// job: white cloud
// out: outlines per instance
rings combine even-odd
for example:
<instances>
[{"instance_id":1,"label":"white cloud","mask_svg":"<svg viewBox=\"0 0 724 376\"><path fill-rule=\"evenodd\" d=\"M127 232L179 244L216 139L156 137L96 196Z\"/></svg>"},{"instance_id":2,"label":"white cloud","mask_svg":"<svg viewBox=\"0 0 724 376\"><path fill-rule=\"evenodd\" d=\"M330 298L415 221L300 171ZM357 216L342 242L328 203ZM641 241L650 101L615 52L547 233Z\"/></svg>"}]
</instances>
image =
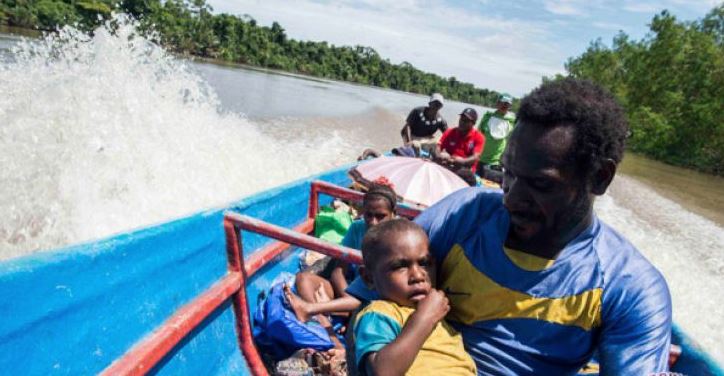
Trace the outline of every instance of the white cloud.
<instances>
[{"instance_id":1,"label":"white cloud","mask_svg":"<svg viewBox=\"0 0 724 376\"><path fill-rule=\"evenodd\" d=\"M660 4L656 4L637 1L635 2L629 2L624 4L623 9L630 12L641 13L656 13L666 8Z\"/></svg>"},{"instance_id":2,"label":"white cloud","mask_svg":"<svg viewBox=\"0 0 724 376\"><path fill-rule=\"evenodd\" d=\"M637 13L642 13L651 14L658 13L666 9L673 11L679 11L686 9L702 14L707 12L721 3L720 0L677 0L649 1L624 0L622 8L627 11Z\"/></svg>"},{"instance_id":3,"label":"white cloud","mask_svg":"<svg viewBox=\"0 0 724 376\"><path fill-rule=\"evenodd\" d=\"M598 21L597 22L593 22L592 25L600 29L617 31L620 30L625 30L625 26L617 23L604 22Z\"/></svg>"},{"instance_id":4,"label":"white cloud","mask_svg":"<svg viewBox=\"0 0 724 376\"><path fill-rule=\"evenodd\" d=\"M586 4L585 2L574 0L545 0L544 5L545 9L553 14L571 16L581 16L586 14L585 9L584 10Z\"/></svg>"},{"instance_id":5,"label":"white cloud","mask_svg":"<svg viewBox=\"0 0 724 376\"><path fill-rule=\"evenodd\" d=\"M336 45L362 45L372 47L394 63L409 62L418 68L444 76L454 76L462 81L471 82L480 87L509 92L518 97L539 84L543 75L551 75L563 70L562 61L568 56L549 40L553 40L546 25L527 20L497 17L488 13L475 14L466 9L455 8L440 1L429 1L422 4L412 0L401 1L369 0L362 2L341 1L325 4L308 0L291 3L279 0L255 1L211 0L216 12L249 13L262 24L268 25L273 21L278 21L292 38L305 40L326 41Z\"/></svg>"}]
</instances>

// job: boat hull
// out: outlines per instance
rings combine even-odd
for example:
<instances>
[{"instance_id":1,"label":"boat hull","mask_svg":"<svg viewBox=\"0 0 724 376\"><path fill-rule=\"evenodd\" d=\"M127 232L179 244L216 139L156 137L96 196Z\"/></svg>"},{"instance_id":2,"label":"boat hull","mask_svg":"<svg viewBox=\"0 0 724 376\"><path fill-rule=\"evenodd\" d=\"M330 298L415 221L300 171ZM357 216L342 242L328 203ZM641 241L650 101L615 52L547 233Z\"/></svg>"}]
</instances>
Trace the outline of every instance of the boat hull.
<instances>
[{"instance_id":1,"label":"boat hull","mask_svg":"<svg viewBox=\"0 0 724 376\"><path fill-rule=\"evenodd\" d=\"M25 375L75 375L100 373L180 310L227 274L226 241L223 224L224 211L231 210L290 229L307 219L311 181L317 179L344 186L349 183L346 166L325 173L257 194L222 208L207 211L184 218L95 241L54 251L44 252L0 263L0 318L0 370ZM228 299L198 325L151 369L151 373L175 375L243 375L250 374L249 366L239 349L234 308ZM301 250L291 248L263 266L246 281L246 295L250 312L255 312L258 297L282 276L299 270ZM676 326L673 334L674 342L682 345L683 353L672 371L693 375L724 375L721 369ZM242 232L242 242L246 259L273 241L260 235Z\"/></svg>"}]
</instances>

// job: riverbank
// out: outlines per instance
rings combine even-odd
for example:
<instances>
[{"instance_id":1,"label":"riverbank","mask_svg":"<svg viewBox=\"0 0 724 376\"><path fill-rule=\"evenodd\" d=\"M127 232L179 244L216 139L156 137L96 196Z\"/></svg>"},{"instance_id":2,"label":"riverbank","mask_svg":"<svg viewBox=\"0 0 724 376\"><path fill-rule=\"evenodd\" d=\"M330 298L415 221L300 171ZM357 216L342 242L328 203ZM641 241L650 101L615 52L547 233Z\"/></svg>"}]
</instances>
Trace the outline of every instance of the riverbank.
<instances>
[{"instance_id":1,"label":"riverbank","mask_svg":"<svg viewBox=\"0 0 724 376\"><path fill-rule=\"evenodd\" d=\"M626 152L623 162L619 167L619 172L629 176L649 186L659 194L679 204L686 209L710 220L720 226L724 226L724 178L681 167L674 166L630 152Z\"/></svg>"},{"instance_id":2,"label":"riverbank","mask_svg":"<svg viewBox=\"0 0 724 376\"><path fill-rule=\"evenodd\" d=\"M250 64L241 63L220 59L185 53L175 53L178 57L206 63L210 63L223 66L252 70L265 73L269 73L319 82L338 82L355 85L362 87L370 86L385 90L401 92L418 95L414 92L395 89L387 87L370 85L354 81L323 77ZM713 210L707 209L710 204L699 200L694 200L695 204L692 209L708 218L716 220L720 224L722 220L722 215L712 214ZM41 35L41 32L37 30L24 28L5 26L0 25L0 32L8 32L14 34L30 37L37 37ZM702 169L694 165L682 167L682 171L702 171ZM718 169L708 170L704 169L703 176L717 176ZM685 195L680 194L679 196L688 202L692 199ZM628 143L636 150L635 139ZM631 128L636 128L638 123L632 120ZM651 179L650 183L661 185L656 179ZM667 192L667 197L673 197L676 193ZM665 161L666 165L672 167L676 166ZM649 158L657 158L657 156L648 155ZM644 172L642 180L647 178ZM679 186L685 186L684 182ZM635 110L629 112L638 112Z\"/></svg>"}]
</instances>

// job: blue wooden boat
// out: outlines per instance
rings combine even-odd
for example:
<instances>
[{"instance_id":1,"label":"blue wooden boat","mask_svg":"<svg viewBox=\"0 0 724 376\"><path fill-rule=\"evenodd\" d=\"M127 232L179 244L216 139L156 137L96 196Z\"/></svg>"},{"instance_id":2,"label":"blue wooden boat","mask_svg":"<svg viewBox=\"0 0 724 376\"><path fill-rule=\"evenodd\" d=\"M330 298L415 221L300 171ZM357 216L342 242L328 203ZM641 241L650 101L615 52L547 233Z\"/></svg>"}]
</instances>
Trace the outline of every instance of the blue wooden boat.
<instances>
[{"instance_id":1,"label":"blue wooden boat","mask_svg":"<svg viewBox=\"0 0 724 376\"><path fill-rule=\"evenodd\" d=\"M331 185L347 186L347 166L257 194L223 208L203 212L184 218L88 243L0 262L0 373L18 375L160 374L179 375L234 375L266 374L252 340L249 313L256 309L259 293L268 289L273 280L283 272L296 273L300 264L301 246L356 262L361 259L358 252L326 243L305 235L313 229L313 219L318 205L328 203L332 195L359 200L360 194ZM724 375L722 369L678 328L674 327L673 339L683 350L672 371L690 375ZM402 214L414 215L414 209ZM312 184L313 180L328 182Z\"/></svg>"}]
</instances>

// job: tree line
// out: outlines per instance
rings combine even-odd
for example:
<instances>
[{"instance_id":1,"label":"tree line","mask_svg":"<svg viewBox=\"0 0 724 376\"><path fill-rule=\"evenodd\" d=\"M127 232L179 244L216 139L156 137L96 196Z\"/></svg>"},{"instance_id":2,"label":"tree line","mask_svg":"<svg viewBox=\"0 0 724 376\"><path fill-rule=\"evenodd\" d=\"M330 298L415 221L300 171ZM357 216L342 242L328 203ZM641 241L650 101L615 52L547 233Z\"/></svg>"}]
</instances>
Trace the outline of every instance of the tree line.
<instances>
[{"instance_id":1,"label":"tree line","mask_svg":"<svg viewBox=\"0 0 724 376\"><path fill-rule=\"evenodd\" d=\"M476 87L472 84L459 81L454 77L445 78L438 75L421 71L408 63L394 64L382 57L373 48L360 46L336 46L323 42L300 41L288 38L282 26L275 22L269 27L260 25L248 15L212 14L212 8L203 0L0 0L0 22L15 26L51 30L66 25L76 25L80 28L89 31L111 16L111 12L124 12L140 20L143 32L153 31L159 36L161 44L173 52L217 59L268 68L422 94L439 92L449 99L492 107L500 94L495 91Z\"/></svg>"},{"instance_id":2,"label":"tree line","mask_svg":"<svg viewBox=\"0 0 724 376\"><path fill-rule=\"evenodd\" d=\"M569 59L565 66L569 75L594 80L609 89L625 107L632 132L629 142L629 149L668 163L697 169L718 175L724 175L724 3L714 8L702 19L692 22L680 22L666 10L654 17L650 24L650 32L641 40L632 40L623 31L616 35L610 47L598 40L594 41L582 55Z\"/></svg>"},{"instance_id":3,"label":"tree line","mask_svg":"<svg viewBox=\"0 0 724 376\"><path fill-rule=\"evenodd\" d=\"M655 16L650 23L650 32L640 40L633 40L621 31L608 46L599 39L593 42L583 54L569 59L565 66L568 75L593 80L608 88L625 107L632 130L628 148L658 160L724 176L724 4L714 7L702 20L682 23L666 10ZM259 25L252 17L212 13L212 8L203 0L0 0L0 23L51 31L68 23L89 31L111 17L111 12L124 12L140 20L142 32L152 31L164 46L174 52L205 57L422 94L440 92L450 99L492 107L499 94L492 90L477 88L471 84L421 71L408 63L393 64L368 46L336 46L323 42L300 41L288 38L282 26L275 22L269 27Z\"/></svg>"}]
</instances>

